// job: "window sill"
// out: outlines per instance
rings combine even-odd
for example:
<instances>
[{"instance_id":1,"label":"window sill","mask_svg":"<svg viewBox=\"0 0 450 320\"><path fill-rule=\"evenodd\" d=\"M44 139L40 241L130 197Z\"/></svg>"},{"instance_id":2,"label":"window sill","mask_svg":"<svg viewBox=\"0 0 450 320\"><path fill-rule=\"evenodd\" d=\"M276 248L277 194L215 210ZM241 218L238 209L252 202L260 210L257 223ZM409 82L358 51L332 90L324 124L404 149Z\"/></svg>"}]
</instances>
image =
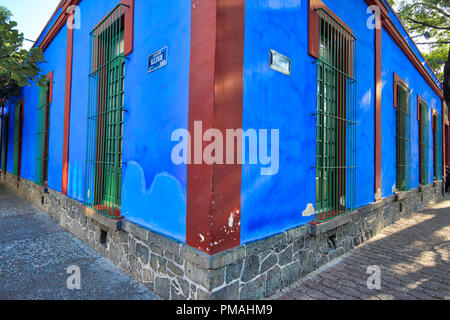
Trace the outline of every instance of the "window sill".
<instances>
[{"instance_id":1,"label":"window sill","mask_svg":"<svg viewBox=\"0 0 450 320\"><path fill-rule=\"evenodd\" d=\"M314 223L310 222L308 226L310 235L315 236L322 234L346 224L350 223L355 215L358 214L358 210L350 213L343 215L340 216L328 221L320 223Z\"/></svg>"},{"instance_id":2,"label":"window sill","mask_svg":"<svg viewBox=\"0 0 450 320\"><path fill-rule=\"evenodd\" d=\"M98 213L94 210L87 207L83 206L84 210L84 214L86 217L91 219L99 224L101 228L105 228L109 231L113 231L113 232L122 230L123 228L123 218L119 219L111 219Z\"/></svg>"},{"instance_id":3,"label":"window sill","mask_svg":"<svg viewBox=\"0 0 450 320\"><path fill-rule=\"evenodd\" d=\"M402 200L405 200L409 191L397 191L396 193L395 191L394 198L394 202L398 202Z\"/></svg>"}]
</instances>

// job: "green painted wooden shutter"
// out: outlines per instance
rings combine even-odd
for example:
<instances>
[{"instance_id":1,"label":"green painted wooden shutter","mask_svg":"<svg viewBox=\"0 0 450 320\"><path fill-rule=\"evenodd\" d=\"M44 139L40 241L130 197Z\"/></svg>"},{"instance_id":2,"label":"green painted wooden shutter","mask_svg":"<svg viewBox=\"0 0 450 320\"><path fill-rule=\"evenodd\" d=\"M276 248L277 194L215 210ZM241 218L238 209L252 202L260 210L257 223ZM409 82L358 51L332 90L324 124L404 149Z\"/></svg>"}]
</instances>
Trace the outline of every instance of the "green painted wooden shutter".
<instances>
[{"instance_id":1,"label":"green painted wooden shutter","mask_svg":"<svg viewBox=\"0 0 450 320\"><path fill-rule=\"evenodd\" d=\"M443 175L442 164L442 119L441 115L437 113L437 114L434 115L434 129L433 131L434 135L433 139L434 143L434 178L437 182L438 181L442 180Z\"/></svg>"},{"instance_id":2,"label":"green painted wooden shutter","mask_svg":"<svg viewBox=\"0 0 450 320\"><path fill-rule=\"evenodd\" d=\"M420 162L420 185L427 185L429 182L429 132L430 128L429 121L428 106L424 102L420 102L420 122L419 120L420 128L420 138L419 142Z\"/></svg>"},{"instance_id":3,"label":"green painted wooden shutter","mask_svg":"<svg viewBox=\"0 0 450 320\"><path fill-rule=\"evenodd\" d=\"M48 86L44 87L39 87L39 97L37 110L36 115L36 129L35 152L35 183L41 186L45 185L47 181L48 150L49 120Z\"/></svg>"}]
</instances>

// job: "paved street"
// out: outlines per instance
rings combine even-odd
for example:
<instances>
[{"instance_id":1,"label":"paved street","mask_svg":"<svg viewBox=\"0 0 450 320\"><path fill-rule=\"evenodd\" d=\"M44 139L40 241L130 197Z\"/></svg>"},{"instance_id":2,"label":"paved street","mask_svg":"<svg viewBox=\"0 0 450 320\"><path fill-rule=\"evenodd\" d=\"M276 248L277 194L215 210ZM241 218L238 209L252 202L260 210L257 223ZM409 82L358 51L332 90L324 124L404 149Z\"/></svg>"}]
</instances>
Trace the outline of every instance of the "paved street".
<instances>
[{"instance_id":1,"label":"paved street","mask_svg":"<svg viewBox=\"0 0 450 320\"><path fill-rule=\"evenodd\" d=\"M116 267L112 262L101 256L81 241L63 229L48 215L41 212L31 204L19 198L0 184L0 299L159 299L150 290L136 281ZM67 285L67 279L72 275L66 273L69 266L79 266L81 273L81 290L68 290Z\"/></svg>"},{"instance_id":2,"label":"paved street","mask_svg":"<svg viewBox=\"0 0 450 320\"><path fill-rule=\"evenodd\" d=\"M430 205L424 210L385 228L383 232L368 242L342 257L338 260L318 270L306 279L295 284L274 298L289 300L310 299L368 299L383 300L400 299L404 300L427 299L450 299L450 196L446 199ZM367 280L371 274L366 273L368 266L378 266L381 273L380 289L369 290L367 284Z\"/></svg>"}]
</instances>

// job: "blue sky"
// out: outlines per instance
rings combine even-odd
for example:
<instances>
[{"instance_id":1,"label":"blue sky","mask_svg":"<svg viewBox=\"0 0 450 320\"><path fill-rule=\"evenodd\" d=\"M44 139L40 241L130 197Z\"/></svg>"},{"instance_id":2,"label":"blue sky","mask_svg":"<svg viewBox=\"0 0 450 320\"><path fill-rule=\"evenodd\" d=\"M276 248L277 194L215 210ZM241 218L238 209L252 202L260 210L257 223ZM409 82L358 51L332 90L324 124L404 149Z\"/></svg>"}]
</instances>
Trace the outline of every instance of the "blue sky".
<instances>
[{"instance_id":1,"label":"blue sky","mask_svg":"<svg viewBox=\"0 0 450 320\"><path fill-rule=\"evenodd\" d=\"M3 6L9 9L13 15L12 20L17 22L19 31L23 33L25 37L32 40L36 40L55 10L60 0L0 0L0 6ZM25 40L24 45L25 48L29 48L34 44Z\"/></svg>"}]
</instances>

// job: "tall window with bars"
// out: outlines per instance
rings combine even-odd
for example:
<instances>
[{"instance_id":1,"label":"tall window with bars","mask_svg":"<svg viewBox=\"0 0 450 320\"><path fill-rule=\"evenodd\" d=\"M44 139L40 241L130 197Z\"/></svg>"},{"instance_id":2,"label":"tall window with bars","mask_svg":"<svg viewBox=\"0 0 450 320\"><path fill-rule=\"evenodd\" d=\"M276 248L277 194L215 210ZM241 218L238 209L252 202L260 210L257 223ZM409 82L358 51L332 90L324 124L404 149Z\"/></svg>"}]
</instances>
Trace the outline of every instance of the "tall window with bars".
<instances>
[{"instance_id":1,"label":"tall window with bars","mask_svg":"<svg viewBox=\"0 0 450 320\"><path fill-rule=\"evenodd\" d=\"M111 218L117 218L121 216L122 153L123 135L124 90L125 68L124 43L124 13L128 6L120 4L100 22L91 33L91 42L90 46L91 64L89 79L89 96L87 126L88 130L87 141L86 166L85 204L99 213Z\"/></svg>"},{"instance_id":2,"label":"tall window with bars","mask_svg":"<svg viewBox=\"0 0 450 320\"><path fill-rule=\"evenodd\" d=\"M353 211L356 203L356 92L357 88L356 67L356 38L349 29L339 22L325 10L320 8L314 11L319 17L319 57L316 62L318 75L317 92L317 133L316 178L316 222L323 222Z\"/></svg>"},{"instance_id":3,"label":"tall window with bars","mask_svg":"<svg viewBox=\"0 0 450 320\"><path fill-rule=\"evenodd\" d=\"M419 123L419 152L420 174L420 185L427 185L429 182L429 150L430 146L429 141L429 130L430 130L428 105L419 97L418 107Z\"/></svg>"},{"instance_id":4,"label":"tall window with bars","mask_svg":"<svg viewBox=\"0 0 450 320\"><path fill-rule=\"evenodd\" d=\"M14 159L13 174L19 177L21 173L21 163L22 141L23 119L23 113L24 105L23 100L16 104L15 117L15 124L14 147Z\"/></svg>"},{"instance_id":5,"label":"tall window with bars","mask_svg":"<svg viewBox=\"0 0 450 320\"><path fill-rule=\"evenodd\" d=\"M39 87L38 105L36 113L36 129L35 152L35 183L40 186L47 186L48 176L48 151L49 131L50 109L50 99L49 95L50 91L50 83L47 83L45 86Z\"/></svg>"},{"instance_id":6,"label":"tall window with bars","mask_svg":"<svg viewBox=\"0 0 450 320\"><path fill-rule=\"evenodd\" d=\"M433 136L434 170L434 181L438 181L442 180L443 175L442 162L442 118L440 114L436 112L433 117Z\"/></svg>"},{"instance_id":7,"label":"tall window with bars","mask_svg":"<svg viewBox=\"0 0 450 320\"><path fill-rule=\"evenodd\" d=\"M410 190L411 186L411 134L410 97L410 92L406 85L401 80L395 81L396 91L395 89L396 97L396 148L396 186L398 190L403 191Z\"/></svg>"}]
</instances>

